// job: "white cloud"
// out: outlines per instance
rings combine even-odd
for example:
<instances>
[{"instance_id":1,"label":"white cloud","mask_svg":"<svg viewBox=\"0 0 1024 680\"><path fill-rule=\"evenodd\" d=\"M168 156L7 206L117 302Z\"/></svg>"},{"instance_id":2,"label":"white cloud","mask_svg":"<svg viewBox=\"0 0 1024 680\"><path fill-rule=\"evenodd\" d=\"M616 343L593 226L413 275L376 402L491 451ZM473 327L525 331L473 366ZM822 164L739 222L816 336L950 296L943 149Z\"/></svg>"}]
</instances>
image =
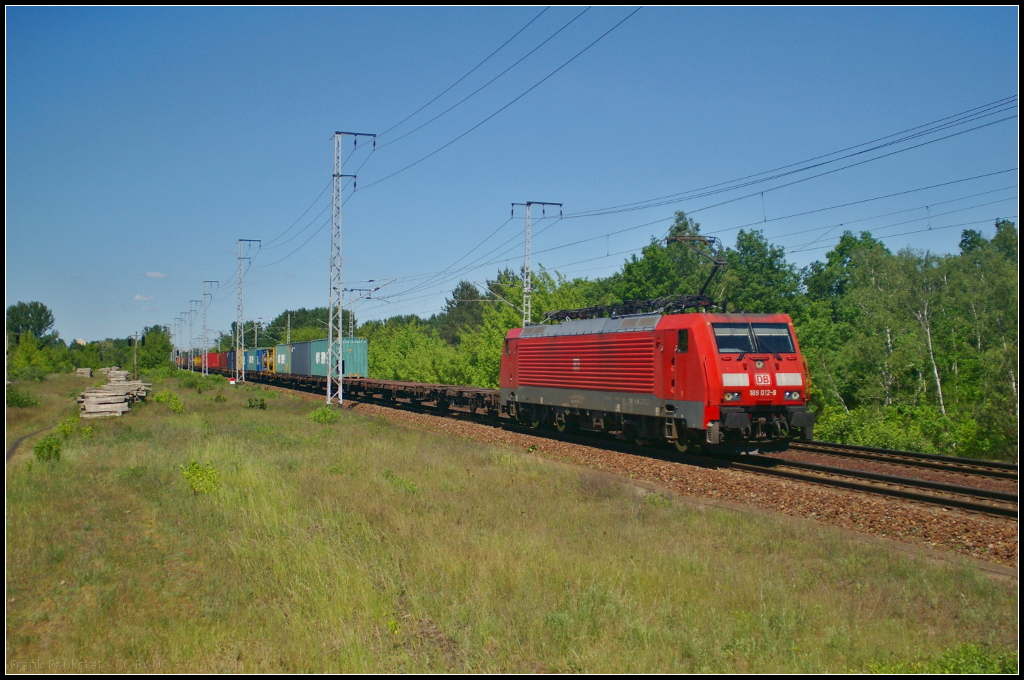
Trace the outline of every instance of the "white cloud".
<instances>
[{"instance_id":1,"label":"white cloud","mask_svg":"<svg viewBox=\"0 0 1024 680\"><path fill-rule=\"evenodd\" d=\"M140 295L135 295L132 299L135 301L151 301L155 298L152 297Z\"/></svg>"},{"instance_id":2,"label":"white cloud","mask_svg":"<svg viewBox=\"0 0 1024 680\"><path fill-rule=\"evenodd\" d=\"M158 272L146 272L145 276L151 278L166 278L167 276L168 275Z\"/></svg>"}]
</instances>

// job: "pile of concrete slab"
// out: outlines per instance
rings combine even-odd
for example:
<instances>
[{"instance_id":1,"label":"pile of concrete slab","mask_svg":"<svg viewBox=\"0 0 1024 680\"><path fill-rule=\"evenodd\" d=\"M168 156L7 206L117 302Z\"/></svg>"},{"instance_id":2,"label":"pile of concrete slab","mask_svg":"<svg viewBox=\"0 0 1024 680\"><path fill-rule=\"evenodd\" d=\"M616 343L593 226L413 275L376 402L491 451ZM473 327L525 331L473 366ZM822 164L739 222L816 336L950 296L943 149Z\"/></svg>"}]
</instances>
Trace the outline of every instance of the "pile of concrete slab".
<instances>
[{"instance_id":1,"label":"pile of concrete slab","mask_svg":"<svg viewBox=\"0 0 1024 680\"><path fill-rule=\"evenodd\" d=\"M129 372L112 367L107 369L98 369L107 375L109 383L101 387L86 389L78 399L80 406L80 418L93 418L119 416L130 409L130 404L145 399L152 388L152 384L139 381L128 381Z\"/></svg>"},{"instance_id":2,"label":"pile of concrete slab","mask_svg":"<svg viewBox=\"0 0 1024 680\"><path fill-rule=\"evenodd\" d=\"M76 368L75 373L76 377L92 377L92 368Z\"/></svg>"}]
</instances>

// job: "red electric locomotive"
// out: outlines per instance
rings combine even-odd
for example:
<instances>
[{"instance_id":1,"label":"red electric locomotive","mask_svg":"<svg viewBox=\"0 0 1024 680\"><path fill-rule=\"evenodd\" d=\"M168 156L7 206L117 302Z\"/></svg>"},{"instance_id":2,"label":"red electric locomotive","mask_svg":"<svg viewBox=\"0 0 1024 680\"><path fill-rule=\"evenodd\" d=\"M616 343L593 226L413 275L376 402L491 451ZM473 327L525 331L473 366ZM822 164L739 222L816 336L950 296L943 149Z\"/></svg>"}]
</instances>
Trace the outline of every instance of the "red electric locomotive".
<instances>
[{"instance_id":1,"label":"red electric locomotive","mask_svg":"<svg viewBox=\"0 0 1024 680\"><path fill-rule=\"evenodd\" d=\"M560 431L572 426L588 430L618 432L621 436L644 441L667 440L683 451L696 444L783 442L798 433L805 439L812 439L815 414L807 409L808 374L789 315L781 314L661 314L568 320L556 325L541 325L512 329L505 338L500 381L501 399L509 415L532 425L550 423Z\"/></svg>"}]
</instances>

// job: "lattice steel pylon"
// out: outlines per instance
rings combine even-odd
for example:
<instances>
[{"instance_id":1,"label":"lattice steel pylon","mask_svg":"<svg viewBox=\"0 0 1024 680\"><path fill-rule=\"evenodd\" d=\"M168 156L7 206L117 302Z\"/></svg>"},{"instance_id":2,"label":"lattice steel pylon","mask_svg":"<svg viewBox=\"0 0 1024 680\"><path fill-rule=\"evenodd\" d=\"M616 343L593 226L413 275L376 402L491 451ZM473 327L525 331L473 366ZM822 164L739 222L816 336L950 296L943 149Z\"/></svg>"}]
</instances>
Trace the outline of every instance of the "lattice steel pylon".
<instances>
[{"instance_id":1,"label":"lattice steel pylon","mask_svg":"<svg viewBox=\"0 0 1024 680\"><path fill-rule=\"evenodd\" d=\"M343 179L351 176L355 190L356 175L342 175L342 140L345 135L355 137L354 142L358 145L358 136L373 137L375 146L376 134L336 131L333 138L334 144L331 253L330 258L328 339L326 363L326 404L332 404L336 394L339 406L343 401L343 387L344 365L342 347L344 337L342 319L343 300L342 255L342 201Z\"/></svg>"},{"instance_id":2,"label":"lattice steel pylon","mask_svg":"<svg viewBox=\"0 0 1024 680\"><path fill-rule=\"evenodd\" d=\"M243 281L244 277L243 262L251 258L243 257L243 244L250 243L260 243L260 240L238 239L238 246L237 300L235 332L235 362L234 373L236 380L245 381L244 328Z\"/></svg>"},{"instance_id":3,"label":"lattice steel pylon","mask_svg":"<svg viewBox=\"0 0 1024 680\"><path fill-rule=\"evenodd\" d=\"M209 375L209 360L208 356L210 347L208 324L207 320L208 304L207 299L213 297L213 291L220 282L214 281L203 281L203 293L202 297L203 301L202 307L203 315L203 339L202 362L202 375Z\"/></svg>"},{"instance_id":4,"label":"lattice steel pylon","mask_svg":"<svg viewBox=\"0 0 1024 680\"><path fill-rule=\"evenodd\" d=\"M202 305L202 300L190 300L189 305L189 370L194 371L195 342L194 337L194 322L197 311L197 305Z\"/></svg>"},{"instance_id":5,"label":"lattice steel pylon","mask_svg":"<svg viewBox=\"0 0 1024 680\"><path fill-rule=\"evenodd\" d=\"M512 214L514 218L514 209L516 205L525 206L524 256L523 275L523 304L522 308L523 318L522 324L524 328L531 322L532 316L531 302L532 286L531 261L531 206L540 204L543 212L548 205L560 207L560 219L562 214L562 203L529 201L525 203L512 203Z\"/></svg>"}]
</instances>

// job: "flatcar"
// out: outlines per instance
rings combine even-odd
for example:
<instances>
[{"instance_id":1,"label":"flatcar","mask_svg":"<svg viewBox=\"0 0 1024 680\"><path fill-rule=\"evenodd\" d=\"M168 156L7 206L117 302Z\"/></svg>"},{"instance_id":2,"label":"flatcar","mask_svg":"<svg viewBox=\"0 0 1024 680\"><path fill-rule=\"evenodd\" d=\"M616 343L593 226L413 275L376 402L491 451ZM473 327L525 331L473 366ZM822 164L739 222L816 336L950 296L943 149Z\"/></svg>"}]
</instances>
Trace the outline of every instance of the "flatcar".
<instances>
[{"instance_id":1,"label":"flatcar","mask_svg":"<svg viewBox=\"0 0 1024 680\"><path fill-rule=\"evenodd\" d=\"M499 388L503 412L533 427L544 423L562 431L568 428L614 433L643 442L665 440L684 452L694 445L717 445L732 442L759 443L782 442L796 435L812 440L815 414L808 409L808 370L788 314L691 313L662 315L654 314L571 320L555 325L535 325L509 330L503 345Z\"/></svg>"}]
</instances>

